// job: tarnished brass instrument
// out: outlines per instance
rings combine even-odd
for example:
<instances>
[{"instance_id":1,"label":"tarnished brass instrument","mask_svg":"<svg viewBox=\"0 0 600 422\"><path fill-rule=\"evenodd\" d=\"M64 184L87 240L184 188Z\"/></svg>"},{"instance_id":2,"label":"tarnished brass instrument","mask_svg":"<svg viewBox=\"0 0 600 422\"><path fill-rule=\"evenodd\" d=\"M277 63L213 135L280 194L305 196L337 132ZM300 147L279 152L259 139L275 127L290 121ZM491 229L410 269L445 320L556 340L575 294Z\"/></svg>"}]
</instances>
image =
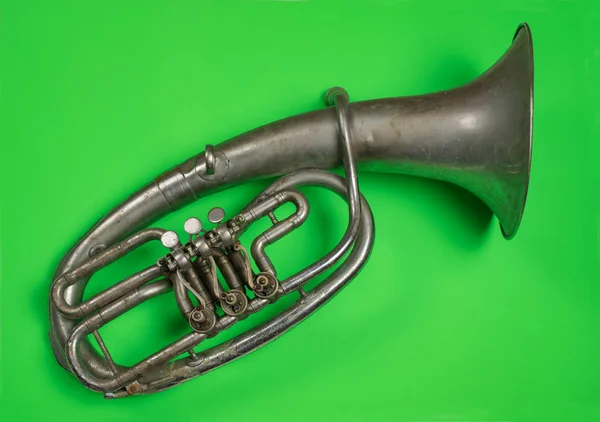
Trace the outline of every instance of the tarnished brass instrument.
<instances>
[{"instance_id":1,"label":"tarnished brass instrument","mask_svg":"<svg viewBox=\"0 0 600 422\"><path fill-rule=\"evenodd\" d=\"M329 300L354 277L367 260L373 244L373 218L368 204L359 191L356 166L365 171L391 172L426 177L453 183L477 195L497 216L504 238L514 237L524 209L530 168L533 98L533 50L529 26L521 24L508 51L488 71L470 83L457 89L418 96L391 98L352 103L343 88L332 88L325 96L326 108L271 123L215 146L173 168L117 206L72 247L59 265L50 293L51 342L58 362L89 388L110 397L157 392L203 374L252 351L281 335ZM137 305L171 290L190 333L130 368L115 363L97 330ZM297 189L310 185L330 189L348 202L349 224L339 244L320 260L297 273L284 276L277 271L265 249L303 224L309 213L309 202ZM175 233L157 228L145 228L164 215L210 193L248 180L283 175L233 218L225 221L222 209L212 209L208 219L216 226L206 232L198 219L191 218L184 224L189 237L183 244ZM82 298L87 282L94 273L143 244L159 240L168 250L158 261L83 302ZM288 294L298 294L298 300L280 314L225 343L198 353L193 350L197 345ZM260 218L270 218L272 226L252 241L247 251L239 239L248 227ZM337 264L337 269L315 287L304 291L304 284ZM294 204L295 212L279 220L273 212L286 203ZM325 171L343 165L345 178ZM103 354L96 352L87 337L93 334Z\"/></svg>"}]
</instances>

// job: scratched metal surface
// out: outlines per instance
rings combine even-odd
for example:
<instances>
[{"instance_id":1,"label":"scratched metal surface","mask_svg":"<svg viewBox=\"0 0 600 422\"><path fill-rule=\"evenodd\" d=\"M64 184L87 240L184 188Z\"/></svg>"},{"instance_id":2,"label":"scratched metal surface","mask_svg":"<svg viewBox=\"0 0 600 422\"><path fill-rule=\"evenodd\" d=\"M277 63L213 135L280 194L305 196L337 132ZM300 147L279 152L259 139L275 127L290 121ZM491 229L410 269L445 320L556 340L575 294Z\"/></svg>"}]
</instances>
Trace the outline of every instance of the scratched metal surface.
<instances>
[{"instance_id":1,"label":"scratched metal surface","mask_svg":"<svg viewBox=\"0 0 600 422\"><path fill-rule=\"evenodd\" d=\"M438 2L424 0L392 2L291 1L206 4L195 2L60 2L2 2L2 76L0 256L0 419L129 420L133 418L186 420L467 421L596 421L600 419L600 311L600 202L599 198L600 56L599 12L595 1L568 1ZM270 121L322 107L322 94L331 85L344 85L354 100L422 93L451 88L470 81L491 65L507 49L516 25L525 20L532 26L536 68L533 166L527 209L518 235L508 243L502 237L495 220L471 195L437 182L394 175L361 174L361 189L373 208L377 230L373 256L358 278L328 305L280 339L253 354L181 386L156 395L107 402L87 390L55 363L47 337L47 296L52 274L63 254L100 216L162 171L213 144ZM172 297L165 296L107 326L103 336L116 361L130 365L180 336L183 329ZM346 224L346 208L334 195L307 189L313 212L305 227L272 251L272 259L291 274L320 256L337 242ZM183 221L191 214L204 217L210 208L221 205L231 216L266 185L256 182L203 199L161 220L156 226L182 231ZM89 296L155 259L161 248L149 246L100 273L90 284Z\"/></svg>"}]
</instances>

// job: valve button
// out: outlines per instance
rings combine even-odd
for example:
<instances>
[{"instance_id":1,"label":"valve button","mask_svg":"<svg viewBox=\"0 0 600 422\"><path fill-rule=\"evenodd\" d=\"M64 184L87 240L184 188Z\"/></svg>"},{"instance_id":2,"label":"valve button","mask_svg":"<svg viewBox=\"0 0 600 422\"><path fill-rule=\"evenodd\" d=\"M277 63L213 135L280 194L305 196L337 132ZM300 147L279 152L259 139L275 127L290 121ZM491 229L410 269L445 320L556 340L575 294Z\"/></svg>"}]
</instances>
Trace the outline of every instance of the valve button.
<instances>
[{"instance_id":1,"label":"valve button","mask_svg":"<svg viewBox=\"0 0 600 422\"><path fill-rule=\"evenodd\" d=\"M184 229L187 233L191 235L195 235L199 233L202 229L202 224L201 222L198 218L192 217L186 220L184 224Z\"/></svg>"},{"instance_id":2,"label":"valve button","mask_svg":"<svg viewBox=\"0 0 600 422\"><path fill-rule=\"evenodd\" d=\"M212 209L211 209L208 214L208 220L212 223L217 224L221 222L224 218L225 216L225 212L223 208L217 207Z\"/></svg>"},{"instance_id":3,"label":"valve button","mask_svg":"<svg viewBox=\"0 0 600 422\"><path fill-rule=\"evenodd\" d=\"M165 247L170 249L176 247L179 243L179 239L177 234L173 231L166 231L161 237L161 242Z\"/></svg>"}]
</instances>

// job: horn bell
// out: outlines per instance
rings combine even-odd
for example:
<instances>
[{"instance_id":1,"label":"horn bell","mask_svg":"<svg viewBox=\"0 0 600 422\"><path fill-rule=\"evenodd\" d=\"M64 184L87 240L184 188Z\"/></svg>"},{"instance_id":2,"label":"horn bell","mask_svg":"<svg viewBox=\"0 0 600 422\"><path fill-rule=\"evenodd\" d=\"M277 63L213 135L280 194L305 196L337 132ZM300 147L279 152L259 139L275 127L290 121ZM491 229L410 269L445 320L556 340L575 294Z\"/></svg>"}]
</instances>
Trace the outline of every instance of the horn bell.
<instances>
[{"instance_id":1,"label":"horn bell","mask_svg":"<svg viewBox=\"0 0 600 422\"><path fill-rule=\"evenodd\" d=\"M533 108L533 51L531 33L527 24L523 23L518 27L512 43L503 56L483 74L469 83L454 89L423 95L366 101L353 104L353 113L358 143L357 147L358 157L366 170L405 174L435 179L455 184L471 192L486 204L497 217L504 237L509 240L515 235L523 215L530 172Z\"/></svg>"},{"instance_id":2,"label":"horn bell","mask_svg":"<svg viewBox=\"0 0 600 422\"><path fill-rule=\"evenodd\" d=\"M533 108L533 47L530 27L524 23L517 28L512 45L496 64L473 83L473 88L478 89L484 101L488 99L489 114L488 118L497 120L493 131L488 134L491 139L487 165L481 170L484 175L491 173L491 178L485 177L479 181L475 180L472 190L488 205L498 218L503 235L507 239L513 238L518 230L524 212L530 175L532 143Z\"/></svg>"},{"instance_id":3,"label":"horn bell","mask_svg":"<svg viewBox=\"0 0 600 422\"><path fill-rule=\"evenodd\" d=\"M518 230L523 214L527 195L530 172L532 144L533 100L533 47L530 27L524 22L517 29L510 47L500 59L487 71L474 81L456 90L457 122L460 127L455 135L469 139L472 143L459 159L455 183L464 187L480 198L491 210L497 216L503 236L507 239L513 238ZM460 107L461 102L468 107ZM476 137L468 133L474 131Z\"/></svg>"}]
</instances>

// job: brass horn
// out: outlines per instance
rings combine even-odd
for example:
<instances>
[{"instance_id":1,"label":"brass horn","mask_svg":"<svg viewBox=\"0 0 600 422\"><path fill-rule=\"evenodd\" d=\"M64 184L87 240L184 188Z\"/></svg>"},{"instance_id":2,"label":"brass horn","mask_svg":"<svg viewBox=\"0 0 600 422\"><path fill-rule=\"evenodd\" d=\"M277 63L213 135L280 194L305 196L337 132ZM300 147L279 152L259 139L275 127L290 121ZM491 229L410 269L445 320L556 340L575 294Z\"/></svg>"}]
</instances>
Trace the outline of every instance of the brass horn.
<instances>
[{"instance_id":1,"label":"brass horn","mask_svg":"<svg viewBox=\"0 0 600 422\"><path fill-rule=\"evenodd\" d=\"M104 393L107 398L160 391L196 377L252 351L279 336L329 300L354 277L367 260L373 244L373 218L368 204L359 191L357 169L422 176L453 183L477 195L497 216L504 236L509 239L516 234L524 209L530 168L533 101L533 54L530 28L520 24L509 50L488 71L470 83L456 89L419 96L391 98L352 103L343 88L333 88L325 95L326 108L274 122L215 146L207 146L205 151L168 171L113 209L73 246L60 263L50 291L51 342L58 362L90 389ZM308 200L298 189L309 184L333 190L348 203L349 225L339 244L324 257L296 274L282 276L267 254L266 248L303 224L309 213ZM139 304L171 290L190 333L130 368L114 363L98 329ZM210 193L254 179L283 175L233 218L225 221L222 209L213 209L208 218L216 227L205 232L200 221L190 217L184 226L189 237L182 243L174 232L147 227L164 215ZM165 254L152 264L84 302L83 290L94 273L141 245L157 239L166 247ZM194 347L287 294L298 293L298 301L278 315L227 342L201 352ZM244 248L240 238L247 228L260 218L269 218L273 225ZM337 264L337 269L311 290L305 290L305 283ZM274 213L284 203L293 203L296 211L281 220ZM324 170L342 165L345 171L344 178ZM97 353L88 340L89 335L94 335L103 354Z\"/></svg>"}]
</instances>

